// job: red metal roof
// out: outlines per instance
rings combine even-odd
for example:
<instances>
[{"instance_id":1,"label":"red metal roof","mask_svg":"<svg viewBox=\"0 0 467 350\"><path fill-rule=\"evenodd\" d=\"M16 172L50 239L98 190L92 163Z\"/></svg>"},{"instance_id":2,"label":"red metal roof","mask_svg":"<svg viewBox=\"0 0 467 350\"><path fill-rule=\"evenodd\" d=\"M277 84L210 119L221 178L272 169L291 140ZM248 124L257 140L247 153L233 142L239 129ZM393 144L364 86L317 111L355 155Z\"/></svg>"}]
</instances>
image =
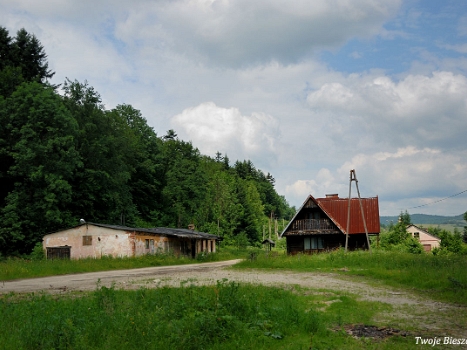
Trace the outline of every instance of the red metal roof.
<instances>
[{"instance_id":1,"label":"red metal roof","mask_svg":"<svg viewBox=\"0 0 467 350\"><path fill-rule=\"evenodd\" d=\"M348 206L349 201L348 198L340 198L336 197L318 198L315 199L318 205L341 230L345 234L347 230ZM379 206L378 201L378 197L373 197L369 198L362 198L361 201L367 228L369 234L375 234L380 232ZM351 205L349 234L365 233L360 206L359 199L357 198L351 198Z\"/></svg>"}]
</instances>

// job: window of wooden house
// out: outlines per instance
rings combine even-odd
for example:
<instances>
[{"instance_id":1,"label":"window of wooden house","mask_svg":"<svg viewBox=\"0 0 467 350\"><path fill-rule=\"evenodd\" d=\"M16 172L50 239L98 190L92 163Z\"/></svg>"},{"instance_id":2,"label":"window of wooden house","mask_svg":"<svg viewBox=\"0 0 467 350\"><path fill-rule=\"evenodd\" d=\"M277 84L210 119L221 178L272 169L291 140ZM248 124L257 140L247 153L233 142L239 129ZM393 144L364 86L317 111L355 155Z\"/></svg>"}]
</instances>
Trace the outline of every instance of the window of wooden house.
<instances>
[{"instance_id":1,"label":"window of wooden house","mask_svg":"<svg viewBox=\"0 0 467 350\"><path fill-rule=\"evenodd\" d=\"M414 232L414 238L419 239L420 239L420 237L419 232Z\"/></svg>"},{"instance_id":2,"label":"window of wooden house","mask_svg":"<svg viewBox=\"0 0 467 350\"><path fill-rule=\"evenodd\" d=\"M145 239L145 249L149 249L150 245L149 243L149 239Z\"/></svg>"},{"instance_id":3,"label":"window of wooden house","mask_svg":"<svg viewBox=\"0 0 467 350\"><path fill-rule=\"evenodd\" d=\"M318 241L316 237L312 237L311 241L311 245L312 249L318 249L318 246L317 241Z\"/></svg>"},{"instance_id":4,"label":"window of wooden house","mask_svg":"<svg viewBox=\"0 0 467 350\"><path fill-rule=\"evenodd\" d=\"M304 240L304 249L307 250L311 250L311 249L315 250L320 249L324 249L324 242L322 237L305 237Z\"/></svg>"},{"instance_id":5,"label":"window of wooden house","mask_svg":"<svg viewBox=\"0 0 467 350\"><path fill-rule=\"evenodd\" d=\"M324 249L324 241L322 237L317 237L317 245L318 249Z\"/></svg>"},{"instance_id":6,"label":"window of wooden house","mask_svg":"<svg viewBox=\"0 0 467 350\"><path fill-rule=\"evenodd\" d=\"M83 246L87 246L92 245L92 236L88 235L84 236L83 235L82 244Z\"/></svg>"}]
</instances>

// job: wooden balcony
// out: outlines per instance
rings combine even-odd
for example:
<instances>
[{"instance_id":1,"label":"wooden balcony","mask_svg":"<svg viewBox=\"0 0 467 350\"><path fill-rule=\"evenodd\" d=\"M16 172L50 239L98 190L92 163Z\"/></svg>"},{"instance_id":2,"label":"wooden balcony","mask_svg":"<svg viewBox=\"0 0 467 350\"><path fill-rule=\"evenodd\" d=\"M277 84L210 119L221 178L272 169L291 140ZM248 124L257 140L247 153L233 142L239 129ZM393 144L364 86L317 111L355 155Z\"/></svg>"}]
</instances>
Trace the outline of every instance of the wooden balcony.
<instances>
[{"instance_id":1,"label":"wooden balcony","mask_svg":"<svg viewBox=\"0 0 467 350\"><path fill-rule=\"evenodd\" d=\"M286 234L319 234L317 233L329 234L340 233L336 226L328 219L304 219L302 220L295 220L292 224L287 230Z\"/></svg>"}]
</instances>

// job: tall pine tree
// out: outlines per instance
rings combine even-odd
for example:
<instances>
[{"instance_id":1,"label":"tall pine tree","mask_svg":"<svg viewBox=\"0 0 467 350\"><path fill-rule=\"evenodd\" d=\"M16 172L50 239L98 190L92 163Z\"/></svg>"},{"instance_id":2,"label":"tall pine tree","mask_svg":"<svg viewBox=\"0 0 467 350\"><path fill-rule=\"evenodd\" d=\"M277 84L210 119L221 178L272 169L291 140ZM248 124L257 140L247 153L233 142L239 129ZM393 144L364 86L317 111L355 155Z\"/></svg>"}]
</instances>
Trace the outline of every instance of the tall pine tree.
<instances>
[{"instance_id":1,"label":"tall pine tree","mask_svg":"<svg viewBox=\"0 0 467 350\"><path fill-rule=\"evenodd\" d=\"M55 73L49 70L47 56L41 43L35 36L30 34L23 28L18 31L12 46L12 60L15 66L21 68L21 74L26 81L36 81L42 83L46 83Z\"/></svg>"}]
</instances>

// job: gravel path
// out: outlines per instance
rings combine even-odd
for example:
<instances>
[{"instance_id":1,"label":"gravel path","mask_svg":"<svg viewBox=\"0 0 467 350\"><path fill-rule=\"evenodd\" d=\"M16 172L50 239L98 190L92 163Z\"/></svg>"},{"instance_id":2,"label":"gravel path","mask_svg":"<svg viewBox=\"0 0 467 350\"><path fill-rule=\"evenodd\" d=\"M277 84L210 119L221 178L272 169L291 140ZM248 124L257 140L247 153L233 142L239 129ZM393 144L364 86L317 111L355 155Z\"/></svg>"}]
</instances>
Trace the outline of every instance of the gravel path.
<instances>
[{"instance_id":1,"label":"gravel path","mask_svg":"<svg viewBox=\"0 0 467 350\"><path fill-rule=\"evenodd\" d=\"M241 260L233 260L220 262L111 271L78 274L19 280L0 282L0 295L12 292L20 293L41 292L57 294L80 291L88 291L96 289L97 284L108 287L113 285L118 289L158 288L164 286L199 285L214 284L219 280L225 279L232 281L259 284L289 288L296 285L306 289L311 293L318 293L327 292L341 295L346 293L356 295L359 300L375 301L392 305L392 311L378 314L375 322L401 329L410 326L443 336L449 335L459 337L467 338L467 307L448 304L420 297L407 290L399 290L381 285L375 286L366 282L363 278L333 273L310 272L306 273L286 271L242 270L227 269Z\"/></svg>"}]
</instances>

